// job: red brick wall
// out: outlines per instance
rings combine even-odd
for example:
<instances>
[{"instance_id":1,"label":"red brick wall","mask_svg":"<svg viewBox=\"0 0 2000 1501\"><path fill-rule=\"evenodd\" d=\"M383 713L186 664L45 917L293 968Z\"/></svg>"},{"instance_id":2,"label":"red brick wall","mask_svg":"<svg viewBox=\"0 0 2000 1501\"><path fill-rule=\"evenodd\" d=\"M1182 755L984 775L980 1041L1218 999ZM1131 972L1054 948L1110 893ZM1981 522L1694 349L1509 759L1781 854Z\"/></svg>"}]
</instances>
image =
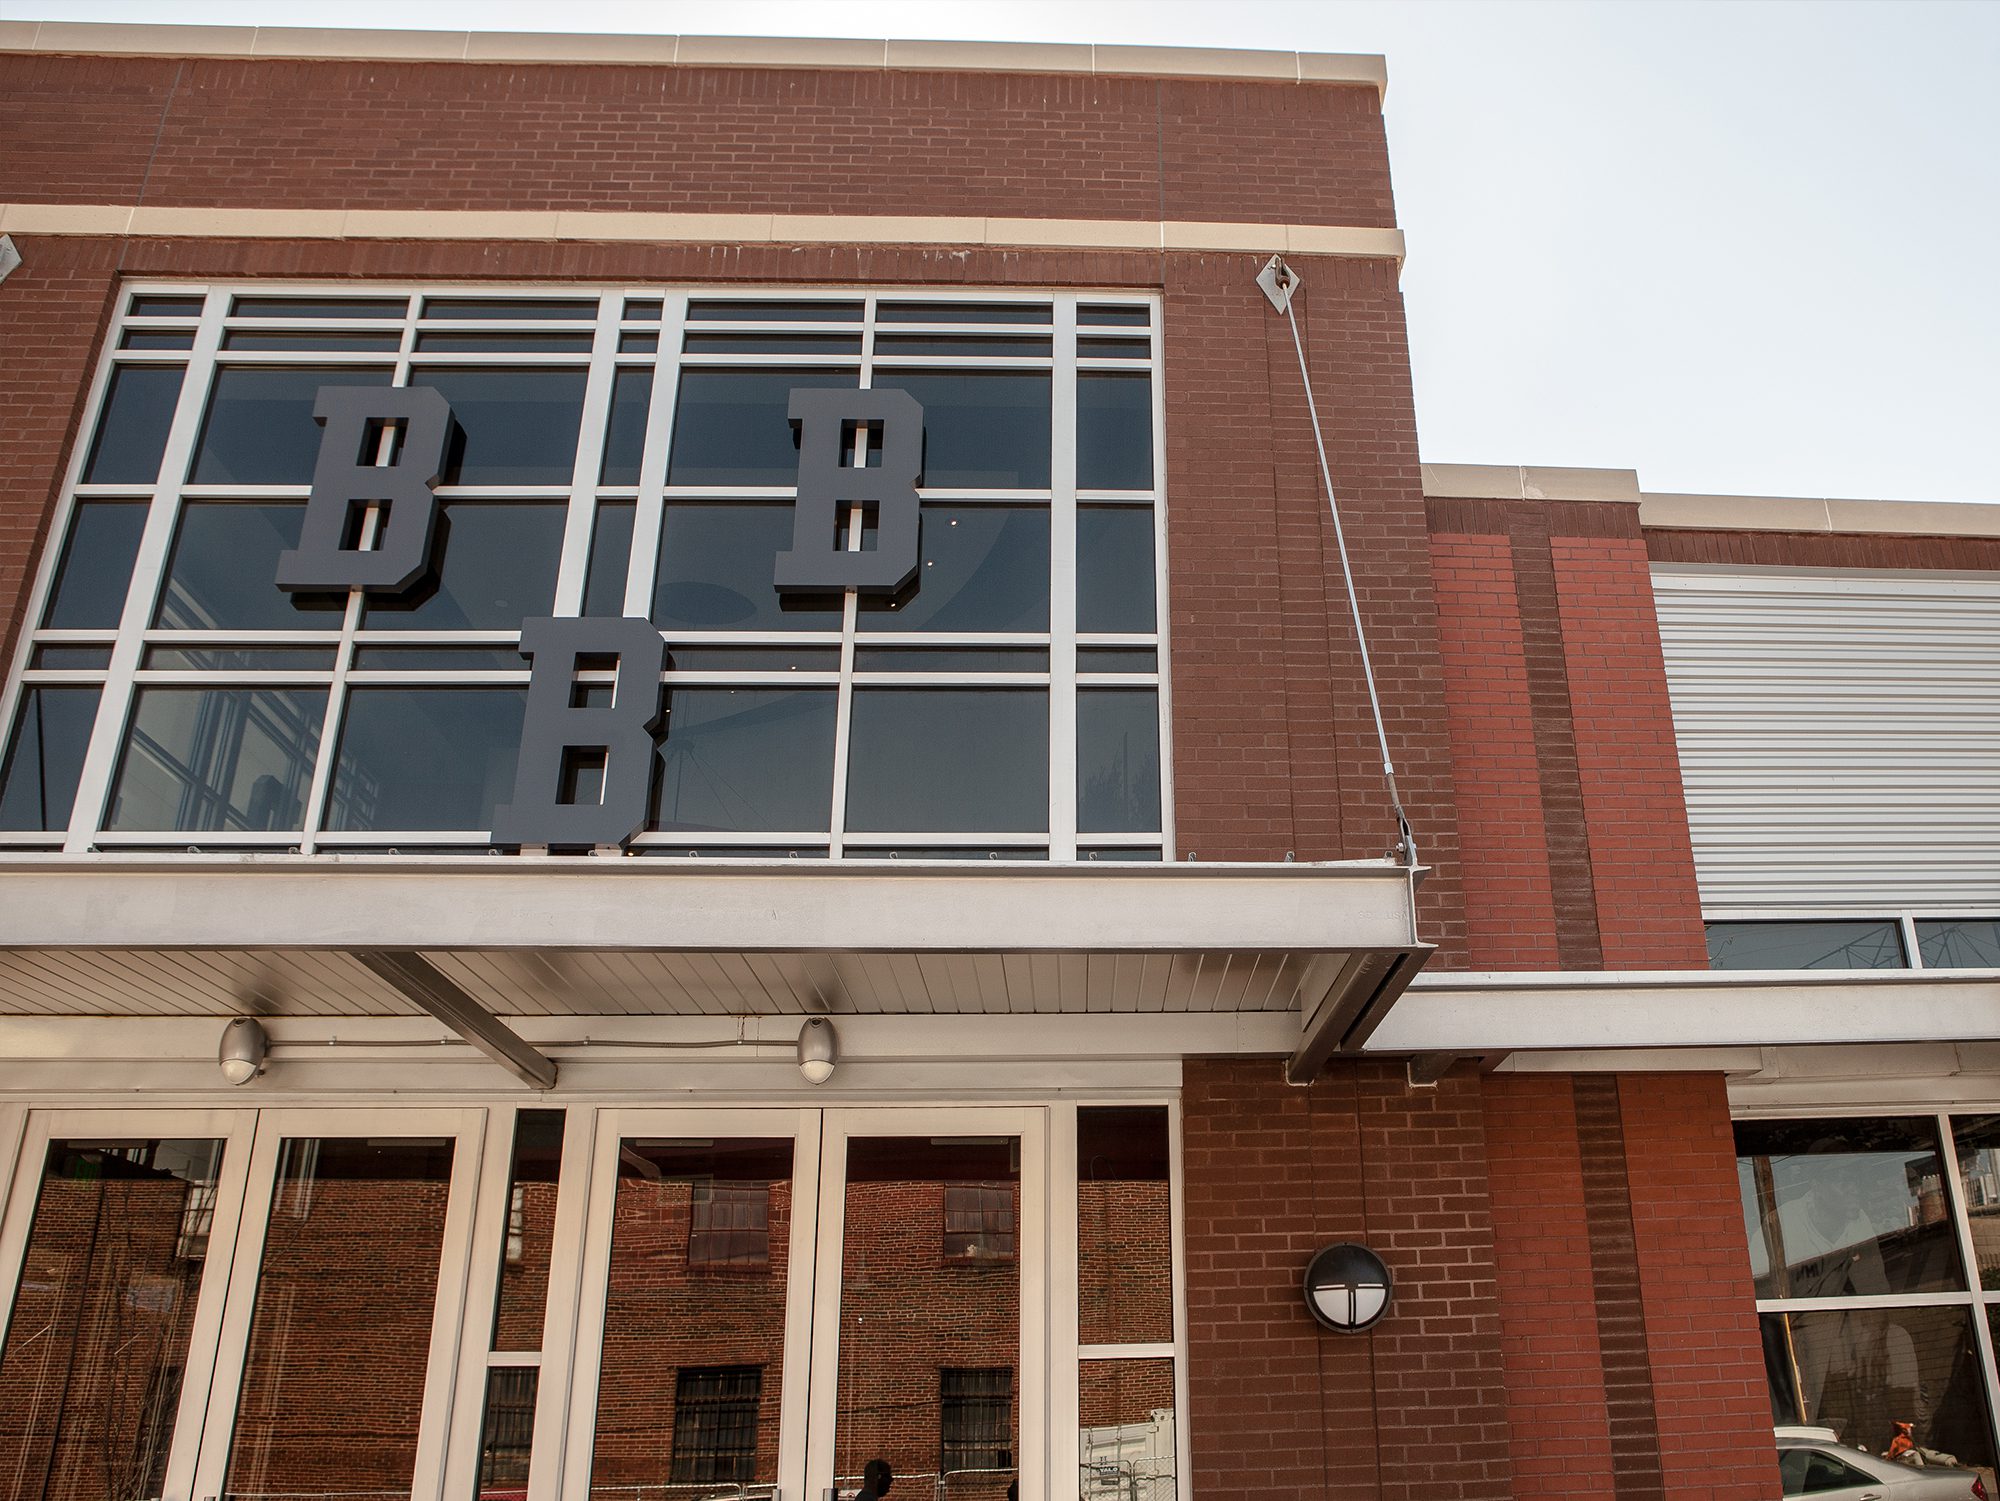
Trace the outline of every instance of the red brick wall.
<instances>
[{"instance_id":1,"label":"red brick wall","mask_svg":"<svg viewBox=\"0 0 2000 1501\"><path fill-rule=\"evenodd\" d=\"M0 54L0 124L12 201L313 208L1035 216L1393 225L1386 145L1376 92L1371 85L903 71L127 58Z\"/></svg>"},{"instance_id":2,"label":"red brick wall","mask_svg":"<svg viewBox=\"0 0 2000 1501\"><path fill-rule=\"evenodd\" d=\"M1395 1064L1339 1066L1309 1089L1288 1088L1275 1060L1200 1059L1185 1067L1184 1128L1193 1495L1374 1498L1505 1497L1511 1494L1503 1368L1478 1076L1455 1073L1434 1090L1408 1091ZM1315 1249L1348 1238L1374 1245L1397 1277L1393 1313L1375 1332L1357 1337L1321 1332L1303 1307L1300 1278Z\"/></svg>"},{"instance_id":3,"label":"red brick wall","mask_svg":"<svg viewBox=\"0 0 2000 1501\"><path fill-rule=\"evenodd\" d=\"M1645 545L1632 505L1437 499L1429 504L1435 565L1440 572L1443 661L1452 685L1450 709L1469 913L1475 914L1474 968L1650 969L1705 968L1708 962Z\"/></svg>"}]
</instances>

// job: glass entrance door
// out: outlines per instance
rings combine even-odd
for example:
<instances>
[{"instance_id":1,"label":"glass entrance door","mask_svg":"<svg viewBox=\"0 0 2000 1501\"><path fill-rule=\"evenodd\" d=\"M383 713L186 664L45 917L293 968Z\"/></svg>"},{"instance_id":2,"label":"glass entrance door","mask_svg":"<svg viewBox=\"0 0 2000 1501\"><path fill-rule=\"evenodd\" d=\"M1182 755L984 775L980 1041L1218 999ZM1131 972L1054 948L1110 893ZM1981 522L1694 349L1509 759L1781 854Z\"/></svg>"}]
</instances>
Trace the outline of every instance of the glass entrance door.
<instances>
[{"instance_id":1,"label":"glass entrance door","mask_svg":"<svg viewBox=\"0 0 2000 1501\"><path fill-rule=\"evenodd\" d=\"M1023 1458L1042 1453L1044 1289L1041 1222L1042 1114L1020 1109L829 1111L822 1146L822 1186L814 1326L810 1497L822 1501L892 1493L896 1501L998 1501L1041 1495L1041 1467Z\"/></svg>"}]
</instances>

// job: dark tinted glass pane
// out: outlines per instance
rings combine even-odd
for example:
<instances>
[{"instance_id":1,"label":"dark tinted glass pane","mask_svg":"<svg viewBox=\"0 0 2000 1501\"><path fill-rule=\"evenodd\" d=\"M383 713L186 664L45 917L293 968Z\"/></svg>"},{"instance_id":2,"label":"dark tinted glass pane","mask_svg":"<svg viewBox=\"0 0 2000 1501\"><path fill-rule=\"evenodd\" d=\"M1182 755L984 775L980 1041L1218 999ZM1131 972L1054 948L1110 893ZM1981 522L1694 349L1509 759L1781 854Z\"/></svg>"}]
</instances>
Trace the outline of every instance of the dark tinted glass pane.
<instances>
[{"instance_id":1,"label":"dark tinted glass pane","mask_svg":"<svg viewBox=\"0 0 2000 1501\"><path fill-rule=\"evenodd\" d=\"M898 369L879 372L874 384L881 388L906 390L923 406L925 419L924 485L937 488L1046 488L1050 482L1051 424L1050 377L1044 372L912 371Z\"/></svg>"},{"instance_id":2,"label":"dark tinted glass pane","mask_svg":"<svg viewBox=\"0 0 2000 1501\"><path fill-rule=\"evenodd\" d=\"M1895 922L1804 921L1782 922L1710 923L1706 929L1711 970L1890 969L1907 967L1899 927Z\"/></svg>"},{"instance_id":3,"label":"dark tinted glass pane","mask_svg":"<svg viewBox=\"0 0 2000 1501\"><path fill-rule=\"evenodd\" d=\"M393 332L344 334L279 331L240 330L226 333L221 347L228 350L372 351L393 352L401 348L401 334Z\"/></svg>"},{"instance_id":4,"label":"dark tinted glass pane","mask_svg":"<svg viewBox=\"0 0 2000 1501\"><path fill-rule=\"evenodd\" d=\"M418 336L417 349L424 352L516 352L546 354L561 353L588 353L594 343L590 333L543 333L517 331L504 333L458 333L426 332Z\"/></svg>"},{"instance_id":5,"label":"dark tinted glass pane","mask_svg":"<svg viewBox=\"0 0 2000 1501\"><path fill-rule=\"evenodd\" d=\"M689 304L687 318L693 322L858 322L862 315L862 304L857 301L694 301Z\"/></svg>"},{"instance_id":6,"label":"dark tinted glass pane","mask_svg":"<svg viewBox=\"0 0 2000 1501\"><path fill-rule=\"evenodd\" d=\"M1760 1318L1774 1424L1830 1427L1843 1445L1881 1455L1907 1423L1915 1445L1953 1455L1962 1466L1991 1466L1993 1447L1980 1360L1968 1308L1924 1307L1767 1314ZM1866 1484L1893 1497L1902 1487L1848 1479L1833 1471L1827 1457L1815 1454L1803 1475L1803 1495L1832 1490L1844 1497L1863 1493L1835 1487ZM1939 1494L1972 1493L1970 1474L1946 1471L1938 1476ZM1934 1471L1911 1470L1912 1484L1923 1484L1915 1478Z\"/></svg>"},{"instance_id":7,"label":"dark tinted glass pane","mask_svg":"<svg viewBox=\"0 0 2000 1501\"><path fill-rule=\"evenodd\" d=\"M1157 652L1152 648L1079 647L1077 665L1080 673L1117 673L1140 672L1150 673L1158 670Z\"/></svg>"},{"instance_id":8,"label":"dark tinted glass pane","mask_svg":"<svg viewBox=\"0 0 2000 1501\"><path fill-rule=\"evenodd\" d=\"M1086 1344L1169 1342L1173 1338L1171 1261L1172 1239L1168 1117L1164 1106L1080 1107L1077 1118L1079 1341Z\"/></svg>"},{"instance_id":9,"label":"dark tinted glass pane","mask_svg":"<svg viewBox=\"0 0 2000 1501\"><path fill-rule=\"evenodd\" d=\"M827 828L830 819L836 694L830 689L672 687L667 692L668 716L658 758L651 829L681 832L811 831Z\"/></svg>"},{"instance_id":10,"label":"dark tinted glass pane","mask_svg":"<svg viewBox=\"0 0 2000 1501\"><path fill-rule=\"evenodd\" d=\"M1156 846L1102 846L1079 848L1079 858L1086 861L1119 862L1157 862L1163 859L1163 850Z\"/></svg>"},{"instance_id":11,"label":"dark tinted glass pane","mask_svg":"<svg viewBox=\"0 0 2000 1501\"><path fill-rule=\"evenodd\" d=\"M1041 303L907 302L884 302L878 305L878 321L889 323L1047 324L1053 318L1050 305Z\"/></svg>"},{"instance_id":12,"label":"dark tinted glass pane","mask_svg":"<svg viewBox=\"0 0 2000 1501\"><path fill-rule=\"evenodd\" d=\"M938 845L860 846L849 845L847 851L848 858L876 860L1031 861L1048 859L1047 849L1033 846L948 846Z\"/></svg>"},{"instance_id":13,"label":"dark tinted glass pane","mask_svg":"<svg viewBox=\"0 0 2000 1501\"><path fill-rule=\"evenodd\" d=\"M794 389L853 389L859 384L857 371L710 369L682 372L674 425L668 482L675 485L795 485L797 478L797 437L788 417L790 394Z\"/></svg>"},{"instance_id":14,"label":"dark tinted glass pane","mask_svg":"<svg viewBox=\"0 0 2000 1501\"><path fill-rule=\"evenodd\" d=\"M656 353L658 348L658 335L650 333L627 333L619 335L618 353Z\"/></svg>"},{"instance_id":15,"label":"dark tinted glass pane","mask_svg":"<svg viewBox=\"0 0 2000 1501\"><path fill-rule=\"evenodd\" d=\"M192 348L193 330L162 330L128 329L120 339L119 347L123 349L140 350L183 350Z\"/></svg>"},{"instance_id":16,"label":"dark tinted glass pane","mask_svg":"<svg viewBox=\"0 0 2000 1501\"><path fill-rule=\"evenodd\" d=\"M139 689L113 793L107 827L118 830L298 830L302 824L327 701L326 688L273 689L149 687Z\"/></svg>"},{"instance_id":17,"label":"dark tinted glass pane","mask_svg":"<svg viewBox=\"0 0 2000 1501\"><path fill-rule=\"evenodd\" d=\"M83 646L43 645L35 648L30 659L30 670L72 671L83 670L100 670L108 667L111 651L110 646Z\"/></svg>"},{"instance_id":18,"label":"dark tinted glass pane","mask_svg":"<svg viewBox=\"0 0 2000 1501\"><path fill-rule=\"evenodd\" d=\"M223 646L194 648L148 647L142 657L142 669L166 671L332 671L336 651L332 647L272 648Z\"/></svg>"},{"instance_id":19,"label":"dark tinted glass pane","mask_svg":"<svg viewBox=\"0 0 2000 1501\"><path fill-rule=\"evenodd\" d=\"M350 692L333 777L327 826L335 830L490 830L494 807L512 800L526 689L358 688Z\"/></svg>"},{"instance_id":20,"label":"dark tinted glass pane","mask_svg":"<svg viewBox=\"0 0 2000 1501\"><path fill-rule=\"evenodd\" d=\"M402 599L368 597L363 618L372 629L516 630L524 618L551 613L566 521L564 504L454 502L439 505L435 578Z\"/></svg>"},{"instance_id":21,"label":"dark tinted glass pane","mask_svg":"<svg viewBox=\"0 0 2000 1501\"><path fill-rule=\"evenodd\" d=\"M113 370L104 407L83 476L84 483L152 483L156 478L184 376L184 367L177 365L125 365Z\"/></svg>"},{"instance_id":22,"label":"dark tinted glass pane","mask_svg":"<svg viewBox=\"0 0 2000 1501\"><path fill-rule=\"evenodd\" d=\"M527 321L532 320L591 320L597 315L596 300L529 300L462 298L430 298L425 301L422 317L426 319Z\"/></svg>"},{"instance_id":23,"label":"dark tinted glass pane","mask_svg":"<svg viewBox=\"0 0 2000 1501\"><path fill-rule=\"evenodd\" d=\"M201 296L183 297L156 295L136 295L130 300L129 313L134 316L196 318L203 310L204 300Z\"/></svg>"},{"instance_id":24,"label":"dark tinted glass pane","mask_svg":"<svg viewBox=\"0 0 2000 1501\"><path fill-rule=\"evenodd\" d=\"M518 484L554 485L571 483L587 375L582 369L507 370L503 369L414 370L410 385L437 388L449 402L460 429L443 483L471 485Z\"/></svg>"},{"instance_id":25,"label":"dark tinted glass pane","mask_svg":"<svg viewBox=\"0 0 2000 1501\"><path fill-rule=\"evenodd\" d=\"M607 426L600 482L605 485L637 485L653 384L653 370L628 368L618 370L615 374Z\"/></svg>"},{"instance_id":26,"label":"dark tinted glass pane","mask_svg":"<svg viewBox=\"0 0 2000 1501\"><path fill-rule=\"evenodd\" d=\"M600 502L597 508L587 572L582 615L594 617L623 615L636 506L629 502Z\"/></svg>"},{"instance_id":27,"label":"dark tinted glass pane","mask_svg":"<svg viewBox=\"0 0 2000 1501\"><path fill-rule=\"evenodd\" d=\"M350 299L268 297L238 297L233 304L232 316L280 319L393 319L400 320L405 316L408 304L405 298Z\"/></svg>"},{"instance_id":28,"label":"dark tinted glass pane","mask_svg":"<svg viewBox=\"0 0 2000 1501\"><path fill-rule=\"evenodd\" d=\"M1077 696L1078 744L1078 828L1090 832L1150 832L1160 827L1160 758L1157 691L1150 689L1081 689Z\"/></svg>"},{"instance_id":29,"label":"dark tinted glass pane","mask_svg":"<svg viewBox=\"0 0 2000 1501\"><path fill-rule=\"evenodd\" d=\"M356 671L444 672L526 671L529 665L528 659L511 647L454 647L364 646L355 651L353 666Z\"/></svg>"},{"instance_id":30,"label":"dark tinted glass pane","mask_svg":"<svg viewBox=\"0 0 2000 1501\"><path fill-rule=\"evenodd\" d=\"M837 671L839 664L839 651L837 647L675 646L669 651L669 671L707 672L712 671L826 671Z\"/></svg>"},{"instance_id":31,"label":"dark tinted glass pane","mask_svg":"<svg viewBox=\"0 0 2000 1501\"><path fill-rule=\"evenodd\" d=\"M875 647L861 646L856 650L855 669L860 672L957 673L979 672L1030 673L1046 672L1049 668L1049 654L1046 648Z\"/></svg>"},{"instance_id":32,"label":"dark tinted glass pane","mask_svg":"<svg viewBox=\"0 0 2000 1501\"><path fill-rule=\"evenodd\" d=\"M1959 1290L1965 1286L1951 1221L1944 1167L1932 1119L1913 1117L1740 1122L1735 1127L1739 1180L1757 1297L1841 1297Z\"/></svg>"},{"instance_id":33,"label":"dark tinted glass pane","mask_svg":"<svg viewBox=\"0 0 2000 1501\"><path fill-rule=\"evenodd\" d=\"M318 367L260 368L226 366L216 371L192 472L194 484L310 484L324 430L312 415L321 387L387 387L391 381L391 371Z\"/></svg>"},{"instance_id":34,"label":"dark tinted glass pane","mask_svg":"<svg viewBox=\"0 0 2000 1501\"><path fill-rule=\"evenodd\" d=\"M1048 629L1050 582L1050 515L1046 507L925 505L922 512L921 564L911 584L898 597L862 596L858 629L865 631L894 630L955 631L1040 631Z\"/></svg>"},{"instance_id":35,"label":"dark tinted glass pane","mask_svg":"<svg viewBox=\"0 0 2000 1501\"><path fill-rule=\"evenodd\" d=\"M479 1496L486 1497L525 1496L529 1475L539 1371L534 1367L496 1367L488 1370L485 1413L481 1433Z\"/></svg>"},{"instance_id":36,"label":"dark tinted glass pane","mask_svg":"<svg viewBox=\"0 0 2000 1501\"><path fill-rule=\"evenodd\" d=\"M509 1190L508 1224L498 1291L492 1348L497 1351L540 1351L546 1296L554 1249L554 1225L565 1119L563 1110L524 1110L517 1114ZM528 1429L532 1431L532 1405L530 1401Z\"/></svg>"},{"instance_id":37,"label":"dark tinted glass pane","mask_svg":"<svg viewBox=\"0 0 2000 1501\"><path fill-rule=\"evenodd\" d=\"M877 335L876 352L881 355L931 355L978 358L985 357L999 358L1049 356L1053 342L1049 336L1002 336L921 334L903 335L886 334Z\"/></svg>"},{"instance_id":38,"label":"dark tinted glass pane","mask_svg":"<svg viewBox=\"0 0 2000 1501\"><path fill-rule=\"evenodd\" d=\"M718 333L689 332L685 337L684 348L688 354L716 353L809 354L827 356L858 355L862 352L860 334Z\"/></svg>"},{"instance_id":39,"label":"dark tinted glass pane","mask_svg":"<svg viewBox=\"0 0 2000 1501\"><path fill-rule=\"evenodd\" d=\"M774 504L671 503L667 504L651 619L664 627L701 630L838 629L843 621L837 601L779 594L773 582L776 553L792 547L794 506L782 501Z\"/></svg>"},{"instance_id":40,"label":"dark tinted glass pane","mask_svg":"<svg viewBox=\"0 0 2000 1501\"><path fill-rule=\"evenodd\" d=\"M190 630L203 629L338 629L345 603L337 598L287 594L274 583L280 553L296 545L304 513L304 503L266 505L191 501L183 507L154 624L158 628Z\"/></svg>"},{"instance_id":41,"label":"dark tinted glass pane","mask_svg":"<svg viewBox=\"0 0 2000 1501\"><path fill-rule=\"evenodd\" d=\"M1922 964L1932 968L2000 968L2000 919L1977 919L1919 920L1916 925Z\"/></svg>"},{"instance_id":42,"label":"dark tinted glass pane","mask_svg":"<svg viewBox=\"0 0 2000 1501\"><path fill-rule=\"evenodd\" d=\"M1153 484L1151 379L1149 375L1088 371L1078 375L1077 484L1080 489L1149 489Z\"/></svg>"},{"instance_id":43,"label":"dark tinted glass pane","mask_svg":"<svg viewBox=\"0 0 2000 1501\"><path fill-rule=\"evenodd\" d=\"M1149 633L1157 629L1155 559L1155 518L1150 508L1085 506L1078 510L1077 565L1077 628L1083 632Z\"/></svg>"},{"instance_id":44,"label":"dark tinted glass pane","mask_svg":"<svg viewBox=\"0 0 2000 1501\"><path fill-rule=\"evenodd\" d=\"M663 303L658 300L645 300L631 299L624 302L623 317L628 320L639 321L657 321L661 318Z\"/></svg>"},{"instance_id":45,"label":"dark tinted glass pane","mask_svg":"<svg viewBox=\"0 0 2000 1501\"><path fill-rule=\"evenodd\" d=\"M1040 689L869 689L857 689L853 696L847 812L847 827L862 832L1045 831L1048 811L1048 694Z\"/></svg>"},{"instance_id":46,"label":"dark tinted glass pane","mask_svg":"<svg viewBox=\"0 0 2000 1501\"><path fill-rule=\"evenodd\" d=\"M0 774L0 829L13 831L62 829L67 826L100 695L100 688L92 687L30 687L22 693L14 730Z\"/></svg>"},{"instance_id":47,"label":"dark tinted glass pane","mask_svg":"<svg viewBox=\"0 0 2000 1501\"><path fill-rule=\"evenodd\" d=\"M1087 326L1123 326L1144 327L1150 325L1150 308L1145 305L1123 304L1082 304L1079 309L1079 324Z\"/></svg>"},{"instance_id":48,"label":"dark tinted glass pane","mask_svg":"<svg viewBox=\"0 0 2000 1501\"><path fill-rule=\"evenodd\" d=\"M119 623L148 509L145 504L83 501L73 509L69 533L43 626L52 629L115 629Z\"/></svg>"},{"instance_id":49,"label":"dark tinted glass pane","mask_svg":"<svg viewBox=\"0 0 2000 1501\"><path fill-rule=\"evenodd\" d=\"M1083 338L1079 342L1079 356L1083 358L1109 358L1143 360L1150 356L1150 339Z\"/></svg>"}]
</instances>

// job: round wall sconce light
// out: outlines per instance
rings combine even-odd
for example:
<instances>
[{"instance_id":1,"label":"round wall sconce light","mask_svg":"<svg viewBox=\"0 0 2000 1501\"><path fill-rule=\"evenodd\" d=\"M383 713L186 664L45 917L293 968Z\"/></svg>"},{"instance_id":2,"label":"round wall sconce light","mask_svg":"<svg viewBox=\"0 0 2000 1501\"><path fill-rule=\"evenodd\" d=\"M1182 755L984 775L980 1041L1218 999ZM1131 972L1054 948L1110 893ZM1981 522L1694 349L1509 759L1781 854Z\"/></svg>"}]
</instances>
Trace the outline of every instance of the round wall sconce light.
<instances>
[{"instance_id":1,"label":"round wall sconce light","mask_svg":"<svg viewBox=\"0 0 2000 1501\"><path fill-rule=\"evenodd\" d=\"M797 1058L800 1072L809 1083L819 1086L832 1076L838 1059L838 1038L832 1023L825 1018L815 1017L806 1021L800 1032L797 1043Z\"/></svg>"},{"instance_id":2,"label":"round wall sconce light","mask_svg":"<svg viewBox=\"0 0 2000 1501\"><path fill-rule=\"evenodd\" d=\"M1308 1310L1319 1324L1338 1333L1359 1333L1371 1328L1386 1312L1392 1293L1393 1277L1385 1263L1371 1249L1357 1243L1345 1242L1328 1246L1315 1254L1305 1273L1303 1293Z\"/></svg>"},{"instance_id":3,"label":"round wall sconce light","mask_svg":"<svg viewBox=\"0 0 2000 1501\"><path fill-rule=\"evenodd\" d=\"M268 1035L260 1023L253 1018L239 1017L227 1022L218 1047L218 1064L226 1080L233 1085L245 1084L263 1072L269 1045Z\"/></svg>"}]
</instances>

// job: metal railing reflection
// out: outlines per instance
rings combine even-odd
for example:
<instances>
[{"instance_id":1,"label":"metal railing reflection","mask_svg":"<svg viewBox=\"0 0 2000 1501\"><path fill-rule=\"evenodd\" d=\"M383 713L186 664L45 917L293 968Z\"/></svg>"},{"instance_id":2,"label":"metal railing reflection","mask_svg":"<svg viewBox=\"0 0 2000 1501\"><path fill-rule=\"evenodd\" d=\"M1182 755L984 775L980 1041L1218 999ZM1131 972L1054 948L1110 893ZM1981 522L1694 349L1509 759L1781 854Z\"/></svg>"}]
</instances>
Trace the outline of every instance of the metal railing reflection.
<instances>
[{"instance_id":1,"label":"metal railing reflection","mask_svg":"<svg viewBox=\"0 0 2000 1501\"><path fill-rule=\"evenodd\" d=\"M1174 1501L1176 1491L1173 1471L1139 1461L1086 1462L1080 1470L1080 1492L1085 1501Z\"/></svg>"},{"instance_id":2,"label":"metal railing reflection","mask_svg":"<svg viewBox=\"0 0 2000 1501\"><path fill-rule=\"evenodd\" d=\"M634 1483L592 1484L589 1494L593 1501L781 1501L780 1492L773 1482L723 1482L685 1483ZM482 1498L482 1501L500 1501L500 1498Z\"/></svg>"},{"instance_id":3,"label":"metal railing reflection","mask_svg":"<svg viewBox=\"0 0 2000 1501\"><path fill-rule=\"evenodd\" d=\"M892 1490L893 1501L917 1501L927 1493L937 1501L1005 1501L1008 1485L1018 1478L1019 1469L1010 1467L993 1469L963 1469L940 1472L895 1473ZM835 1476L835 1488L830 1494L837 1501L854 1501L864 1477L857 1475Z\"/></svg>"}]
</instances>

